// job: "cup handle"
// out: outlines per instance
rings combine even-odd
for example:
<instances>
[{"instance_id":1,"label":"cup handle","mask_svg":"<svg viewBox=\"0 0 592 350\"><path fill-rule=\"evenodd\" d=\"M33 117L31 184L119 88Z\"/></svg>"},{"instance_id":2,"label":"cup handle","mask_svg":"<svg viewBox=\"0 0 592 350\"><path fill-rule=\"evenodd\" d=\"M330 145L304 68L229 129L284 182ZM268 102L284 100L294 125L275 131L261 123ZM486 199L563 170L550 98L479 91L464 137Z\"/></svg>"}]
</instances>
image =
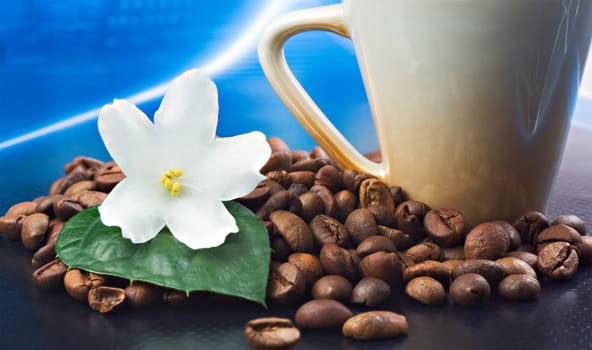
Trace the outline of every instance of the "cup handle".
<instances>
[{"instance_id":1,"label":"cup handle","mask_svg":"<svg viewBox=\"0 0 592 350\"><path fill-rule=\"evenodd\" d=\"M287 65L283 49L286 42L289 38L301 32L313 30L323 30L333 32L349 39L349 33L344 21L342 4L338 4L290 12L276 19L265 30L260 40L258 48L259 59L264 72L271 85L287 107L310 135L337 164L345 168L352 168L362 172L384 178L385 173L383 163L376 163L369 160L353 147L328 119L299 83Z\"/></svg>"}]
</instances>

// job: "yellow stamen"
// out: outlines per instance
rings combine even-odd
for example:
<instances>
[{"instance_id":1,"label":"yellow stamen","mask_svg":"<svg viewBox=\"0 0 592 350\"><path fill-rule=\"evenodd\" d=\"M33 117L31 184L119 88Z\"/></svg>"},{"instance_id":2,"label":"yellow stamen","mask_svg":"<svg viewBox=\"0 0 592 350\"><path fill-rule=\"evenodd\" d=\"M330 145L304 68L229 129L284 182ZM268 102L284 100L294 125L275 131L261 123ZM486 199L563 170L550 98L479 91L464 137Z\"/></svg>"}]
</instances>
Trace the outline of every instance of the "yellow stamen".
<instances>
[{"instance_id":1,"label":"yellow stamen","mask_svg":"<svg viewBox=\"0 0 592 350\"><path fill-rule=\"evenodd\" d=\"M179 182L174 182L173 186L172 184L172 189L170 191L171 195L176 196L177 196L180 190L181 186Z\"/></svg>"},{"instance_id":2,"label":"yellow stamen","mask_svg":"<svg viewBox=\"0 0 592 350\"><path fill-rule=\"evenodd\" d=\"M173 168L166 171L162 177L161 182L164 188L169 191L172 196L178 196L181 186L180 182L176 179L183 175L183 171L177 168Z\"/></svg>"}]
</instances>

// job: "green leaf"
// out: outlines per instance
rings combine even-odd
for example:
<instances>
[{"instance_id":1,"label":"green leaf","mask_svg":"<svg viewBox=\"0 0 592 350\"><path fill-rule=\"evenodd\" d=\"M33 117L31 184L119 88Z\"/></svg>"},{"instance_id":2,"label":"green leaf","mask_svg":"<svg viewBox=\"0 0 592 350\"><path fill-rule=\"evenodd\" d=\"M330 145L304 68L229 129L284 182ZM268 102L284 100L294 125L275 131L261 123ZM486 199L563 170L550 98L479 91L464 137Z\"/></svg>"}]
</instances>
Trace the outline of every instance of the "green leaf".
<instances>
[{"instance_id":1,"label":"green leaf","mask_svg":"<svg viewBox=\"0 0 592 350\"><path fill-rule=\"evenodd\" d=\"M69 220L61 231L56 246L56 251L61 260L71 268L79 268L87 271L126 278L132 281L143 281L188 292L200 290L244 298L265 305L266 288L269 269L270 249L267 231L259 220L246 208L235 202L225 202L226 207L235 218L239 229L238 233L228 235L224 244L214 248L193 250L176 240L166 227L154 239L142 244L134 244L129 240L122 237L120 228L105 226L101 221L97 207L84 210Z\"/></svg>"}]
</instances>

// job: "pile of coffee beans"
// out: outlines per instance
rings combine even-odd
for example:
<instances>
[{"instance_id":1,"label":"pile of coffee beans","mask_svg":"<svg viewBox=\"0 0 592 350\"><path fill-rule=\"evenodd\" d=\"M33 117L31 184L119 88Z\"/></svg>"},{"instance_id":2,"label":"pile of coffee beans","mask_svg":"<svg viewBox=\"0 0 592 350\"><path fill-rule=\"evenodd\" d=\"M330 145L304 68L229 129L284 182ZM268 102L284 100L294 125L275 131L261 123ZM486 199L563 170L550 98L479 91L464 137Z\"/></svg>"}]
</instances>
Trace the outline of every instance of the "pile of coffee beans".
<instances>
[{"instance_id":1,"label":"pile of coffee beans","mask_svg":"<svg viewBox=\"0 0 592 350\"><path fill-rule=\"evenodd\" d=\"M276 343L288 346L298 341L301 329L340 329L345 336L357 339L376 339L400 336L407 333L407 320L403 315L379 309L388 307L394 295L402 290L409 298L426 305L443 305L449 303L463 307L483 306L494 293L504 299L525 301L538 298L543 280L567 280L577 272L579 266L592 261L592 236L587 236L585 224L575 215L562 215L551 220L542 213L534 211L525 212L513 222L493 221L471 226L462 213L452 208L430 208L426 203L406 198L402 188L388 186L378 179L351 169L340 169L317 147L310 152L290 149L280 138L269 138L272 155L261 171L266 177L252 192L236 200L251 209L267 228L272 252L267 294L268 303L298 306L294 319L267 318L250 321L246 327L245 334L250 345L256 348L274 348ZM0 220L0 230L7 239L18 240L32 252L33 280L41 290L64 290L75 299L100 312L110 312L125 304L142 307L164 302L173 305L186 305L205 294L193 293L188 297L182 292L144 283L130 285L128 281L75 269L69 269L55 257L55 242L65 222L80 210L102 203L109 191L125 177L116 164L79 156L65 167L65 176L55 181L48 195L12 206ZM374 310L356 315L349 309L352 304ZM372 153L367 158L380 161L380 154Z\"/></svg>"}]
</instances>

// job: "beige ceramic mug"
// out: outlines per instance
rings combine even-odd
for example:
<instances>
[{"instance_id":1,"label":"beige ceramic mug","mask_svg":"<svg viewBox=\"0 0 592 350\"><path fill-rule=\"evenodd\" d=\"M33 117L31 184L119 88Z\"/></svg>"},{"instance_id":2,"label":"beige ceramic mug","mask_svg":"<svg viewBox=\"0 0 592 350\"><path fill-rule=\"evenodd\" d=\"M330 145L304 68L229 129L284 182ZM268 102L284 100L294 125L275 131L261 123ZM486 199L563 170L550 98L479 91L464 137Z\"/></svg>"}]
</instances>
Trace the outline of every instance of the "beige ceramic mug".
<instances>
[{"instance_id":1,"label":"beige ceramic mug","mask_svg":"<svg viewBox=\"0 0 592 350\"><path fill-rule=\"evenodd\" d=\"M259 49L260 62L269 81L280 97L311 136L338 164L378 176L391 185L401 185L408 197L426 202L432 207L451 207L461 210L472 223L496 219L513 220L526 209L545 211L561 158L592 32L592 0L343 0L342 4L304 10L289 13L271 23L261 38ZM383 162L373 163L364 158L330 122L297 81L286 64L283 47L287 39L298 33L311 30L327 30L352 39L369 101Z\"/></svg>"}]
</instances>

